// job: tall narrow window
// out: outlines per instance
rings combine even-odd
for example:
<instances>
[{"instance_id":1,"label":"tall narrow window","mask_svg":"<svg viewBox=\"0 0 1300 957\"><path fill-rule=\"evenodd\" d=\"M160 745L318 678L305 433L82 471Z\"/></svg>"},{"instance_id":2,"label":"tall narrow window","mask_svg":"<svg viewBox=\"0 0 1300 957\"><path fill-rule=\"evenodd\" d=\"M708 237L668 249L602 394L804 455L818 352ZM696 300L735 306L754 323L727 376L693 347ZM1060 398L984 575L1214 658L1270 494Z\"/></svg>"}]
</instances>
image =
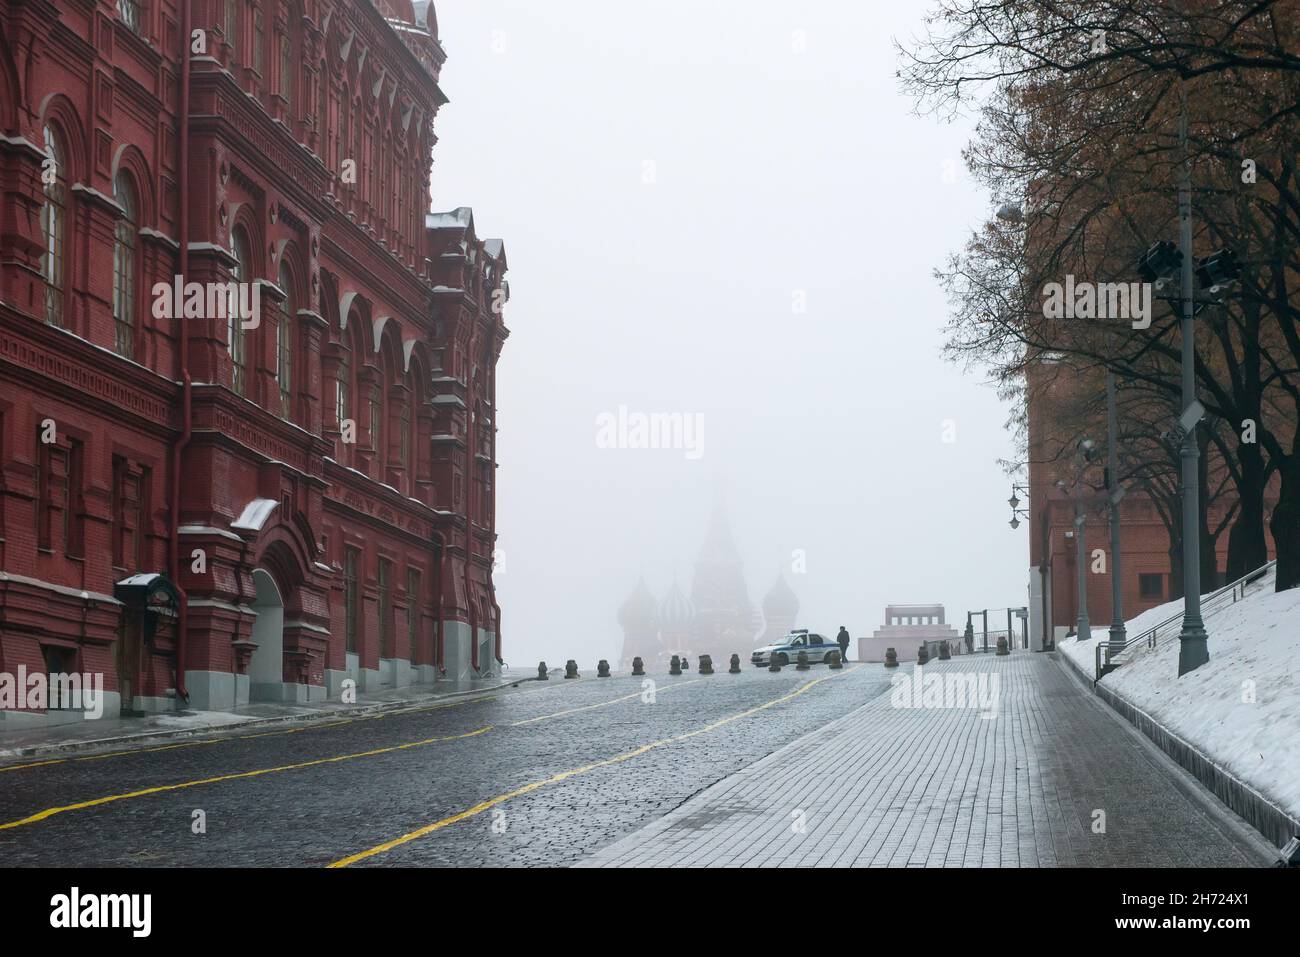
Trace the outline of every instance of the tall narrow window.
<instances>
[{"instance_id":1,"label":"tall narrow window","mask_svg":"<svg viewBox=\"0 0 1300 957\"><path fill-rule=\"evenodd\" d=\"M403 403L400 410L399 467L404 469L409 468L410 448L411 415L409 403Z\"/></svg>"},{"instance_id":2,"label":"tall narrow window","mask_svg":"<svg viewBox=\"0 0 1300 957\"><path fill-rule=\"evenodd\" d=\"M46 125L44 131L46 158L42 176L44 184L44 202L41 219L46 251L42 257L42 271L45 281L45 317L48 324L63 327L63 296L65 260L66 208L66 152L58 135L52 127Z\"/></svg>"},{"instance_id":3,"label":"tall narrow window","mask_svg":"<svg viewBox=\"0 0 1300 957\"><path fill-rule=\"evenodd\" d=\"M391 155L386 135L384 141L380 146L379 153L380 158L379 189L377 204L377 218L391 223L391 210L389 206L390 181L391 177L390 170Z\"/></svg>"},{"instance_id":4,"label":"tall narrow window","mask_svg":"<svg viewBox=\"0 0 1300 957\"><path fill-rule=\"evenodd\" d=\"M379 142L379 132L377 128L370 139L369 160L370 160L368 194L367 198L371 208L371 218L372 222L379 217L379 179L381 168Z\"/></svg>"},{"instance_id":5,"label":"tall narrow window","mask_svg":"<svg viewBox=\"0 0 1300 957\"><path fill-rule=\"evenodd\" d=\"M413 664L417 662L420 631L421 612L420 601L421 573L418 569L408 567L407 582L407 597L408 609L407 613L409 661Z\"/></svg>"},{"instance_id":6,"label":"tall narrow window","mask_svg":"<svg viewBox=\"0 0 1300 957\"><path fill-rule=\"evenodd\" d=\"M391 595L391 561L384 559L380 559L378 569L379 627L380 658L393 658L391 623L392 618Z\"/></svg>"},{"instance_id":7,"label":"tall narrow window","mask_svg":"<svg viewBox=\"0 0 1300 957\"><path fill-rule=\"evenodd\" d=\"M253 10L253 68L259 75L264 84L266 80L265 73L265 35L263 14L260 6Z\"/></svg>"},{"instance_id":8,"label":"tall narrow window","mask_svg":"<svg viewBox=\"0 0 1300 957\"><path fill-rule=\"evenodd\" d=\"M350 361L348 355L345 353L340 356L335 384L336 417L338 426L341 430L345 421L351 418Z\"/></svg>"},{"instance_id":9,"label":"tall narrow window","mask_svg":"<svg viewBox=\"0 0 1300 957\"><path fill-rule=\"evenodd\" d=\"M232 270L232 276L237 286L235 301L228 308L228 347L232 365L232 386L236 394L243 396L246 392L246 333L243 322L250 317L242 316L240 305L247 297L258 295L259 291L250 287L251 279L250 265L251 257L247 237L243 230L236 229L233 234L233 251L236 262Z\"/></svg>"},{"instance_id":10,"label":"tall narrow window","mask_svg":"<svg viewBox=\"0 0 1300 957\"><path fill-rule=\"evenodd\" d=\"M57 545L66 556L82 557L81 519L82 443L71 439L67 447L52 443L38 442L36 486L37 496L37 545L40 550L53 551Z\"/></svg>"},{"instance_id":11,"label":"tall narrow window","mask_svg":"<svg viewBox=\"0 0 1300 957\"><path fill-rule=\"evenodd\" d=\"M224 0L224 31L226 40L229 47L229 62L232 67L239 65L238 24L238 10L239 0Z\"/></svg>"},{"instance_id":12,"label":"tall narrow window","mask_svg":"<svg viewBox=\"0 0 1300 957\"><path fill-rule=\"evenodd\" d=\"M128 176L120 171L114 180L114 198L122 211L116 225L114 255L114 315L116 336L115 347L118 353L127 358L134 358L135 347L136 271L137 206L135 192Z\"/></svg>"},{"instance_id":13,"label":"tall narrow window","mask_svg":"<svg viewBox=\"0 0 1300 957\"><path fill-rule=\"evenodd\" d=\"M113 541L113 563L115 568L130 569L141 567L142 522L144 502L145 478L142 471L133 471L125 457L113 456L113 504L114 512Z\"/></svg>"},{"instance_id":14,"label":"tall narrow window","mask_svg":"<svg viewBox=\"0 0 1300 957\"><path fill-rule=\"evenodd\" d=\"M293 289L293 278L286 264L282 261L279 273L279 285L286 294L284 302L284 313L277 327L277 372L282 416L287 419L292 419L292 391L293 351L296 315L296 304Z\"/></svg>"},{"instance_id":15,"label":"tall narrow window","mask_svg":"<svg viewBox=\"0 0 1300 957\"><path fill-rule=\"evenodd\" d=\"M348 547L344 551L344 604L346 651L354 654L358 650L359 618L360 608L358 586L359 550Z\"/></svg>"},{"instance_id":16,"label":"tall narrow window","mask_svg":"<svg viewBox=\"0 0 1300 957\"><path fill-rule=\"evenodd\" d=\"M342 91L339 108L339 129L335 144L336 148L335 165L336 175L342 175L344 161L353 157L352 146L351 104L348 89L345 84Z\"/></svg>"},{"instance_id":17,"label":"tall narrow window","mask_svg":"<svg viewBox=\"0 0 1300 957\"><path fill-rule=\"evenodd\" d=\"M65 519L68 506L68 465L66 451L53 443L38 442L36 459L37 467L36 483L37 499L37 544L39 549L51 552L56 541L63 545L66 535Z\"/></svg>"},{"instance_id":18,"label":"tall narrow window","mask_svg":"<svg viewBox=\"0 0 1300 957\"><path fill-rule=\"evenodd\" d=\"M376 463L379 467L383 465L386 455L383 445L383 408L381 387L377 385L371 390L370 401L370 427L371 447L375 454Z\"/></svg>"},{"instance_id":19,"label":"tall narrow window","mask_svg":"<svg viewBox=\"0 0 1300 957\"><path fill-rule=\"evenodd\" d=\"M142 30L141 6L138 0L117 0L117 9L122 22L134 33L141 34Z\"/></svg>"},{"instance_id":20,"label":"tall narrow window","mask_svg":"<svg viewBox=\"0 0 1300 957\"><path fill-rule=\"evenodd\" d=\"M295 90L295 66L291 41L287 32L280 36L280 92L286 103L287 118L292 120L295 114L294 94Z\"/></svg>"},{"instance_id":21,"label":"tall narrow window","mask_svg":"<svg viewBox=\"0 0 1300 957\"><path fill-rule=\"evenodd\" d=\"M318 137L317 146L317 153L322 159L327 157L331 154L328 148L327 137L329 114L329 85L323 65L317 76L317 114L315 122Z\"/></svg>"}]
</instances>

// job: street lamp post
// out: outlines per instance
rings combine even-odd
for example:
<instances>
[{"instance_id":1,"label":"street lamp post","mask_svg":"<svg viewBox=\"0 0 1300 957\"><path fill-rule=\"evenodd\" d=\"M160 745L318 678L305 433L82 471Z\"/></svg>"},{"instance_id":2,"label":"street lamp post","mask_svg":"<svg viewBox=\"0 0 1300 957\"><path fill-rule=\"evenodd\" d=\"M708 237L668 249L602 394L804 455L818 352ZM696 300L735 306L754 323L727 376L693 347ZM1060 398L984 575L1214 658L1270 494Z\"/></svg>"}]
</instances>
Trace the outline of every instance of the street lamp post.
<instances>
[{"instance_id":1,"label":"street lamp post","mask_svg":"<svg viewBox=\"0 0 1300 957\"><path fill-rule=\"evenodd\" d=\"M1074 523L1077 548L1078 578L1078 613L1075 628L1076 639L1081 642L1091 640L1091 630L1087 607L1087 558L1085 544L1086 518L1086 504L1081 492L1084 481L1084 473L1096 454L1096 445L1090 438L1079 439L1077 447L1077 470L1072 485L1067 486L1065 480L1058 479L1057 486L1063 490L1068 487L1074 506L1075 514Z\"/></svg>"},{"instance_id":2,"label":"street lamp post","mask_svg":"<svg viewBox=\"0 0 1300 957\"><path fill-rule=\"evenodd\" d=\"M1185 608L1180 638L1179 677L1208 662L1208 636L1204 626L1201 609L1200 543L1199 506L1200 498L1197 430L1195 375L1195 322L1193 240L1191 216L1191 174L1186 93L1185 88L1181 92L1180 140L1183 153L1180 174L1179 201L1181 257L1182 353L1181 357L1183 422L1184 432L1181 454L1183 496L1182 509Z\"/></svg>"},{"instance_id":3,"label":"street lamp post","mask_svg":"<svg viewBox=\"0 0 1300 957\"><path fill-rule=\"evenodd\" d=\"M1124 496L1124 492L1118 481L1118 420L1116 386L1116 377L1112 371L1107 371L1108 459L1106 486L1108 497L1111 550L1112 621L1109 632L1109 642L1123 644L1126 640L1126 629L1122 607L1120 504ZM1105 660L1110 661L1111 649L1108 645Z\"/></svg>"},{"instance_id":4,"label":"street lamp post","mask_svg":"<svg viewBox=\"0 0 1300 957\"><path fill-rule=\"evenodd\" d=\"M1081 642L1091 640L1091 634L1087 606L1087 569L1084 537L1086 522L1086 509L1075 488L1075 517L1074 521L1077 546L1078 576L1078 615L1076 623L1076 641Z\"/></svg>"},{"instance_id":5,"label":"street lamp post","mask_svg":"<svg viewBox=\"0 0 1300 957\"><path fill-rule=\"evenodd\" d=\"M1232 249L1222 249L1197 263L1193 259L1191 172L1186 95L1183 90L1180 120L1181 160L1179 182L1180 244L1159 241L1144 254L1138 267L1148 282L1154 282L1159 299L1177 303L1181 320L1181 415L1178 425L1181 442L1182 545L1184 560L1184 615L1180 637L1179 676L1189 672L1208 662L1208 640L1201 608L1199 448L1197 430L1206 410L1196 398L1195 353L1195 316L1202 307L1221 304L1224 294L1239 280L1239 269ZM1165 295L1160 291L1178 275L1181 284L1177 296ZM1197 298L1194 288L1194 279L1199 278L1206 295Z\"/></svg>"}]
</instances>

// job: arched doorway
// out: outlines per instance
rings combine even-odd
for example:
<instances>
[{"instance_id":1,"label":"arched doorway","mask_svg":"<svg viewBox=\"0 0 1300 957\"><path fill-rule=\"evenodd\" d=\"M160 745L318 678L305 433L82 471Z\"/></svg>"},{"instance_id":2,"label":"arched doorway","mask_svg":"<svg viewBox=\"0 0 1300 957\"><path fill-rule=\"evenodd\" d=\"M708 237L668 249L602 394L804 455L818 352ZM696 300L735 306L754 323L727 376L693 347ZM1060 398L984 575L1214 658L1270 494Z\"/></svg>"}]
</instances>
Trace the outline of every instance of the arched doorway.
<instances>
[{"instance_id":1,"label":"arched doorway","mask_svg":"<svg viewBox=\"0 0 1300 957\"><path fill-rule=\"evenodd\" d=\"M280 590L271 574L261 568L253 571L255 599L251 607L257 614L251 637L257 646L252 655L249 666L250 701L277 701L283 699L284 665L284 608Z\"/></svg>"}]
</instances>

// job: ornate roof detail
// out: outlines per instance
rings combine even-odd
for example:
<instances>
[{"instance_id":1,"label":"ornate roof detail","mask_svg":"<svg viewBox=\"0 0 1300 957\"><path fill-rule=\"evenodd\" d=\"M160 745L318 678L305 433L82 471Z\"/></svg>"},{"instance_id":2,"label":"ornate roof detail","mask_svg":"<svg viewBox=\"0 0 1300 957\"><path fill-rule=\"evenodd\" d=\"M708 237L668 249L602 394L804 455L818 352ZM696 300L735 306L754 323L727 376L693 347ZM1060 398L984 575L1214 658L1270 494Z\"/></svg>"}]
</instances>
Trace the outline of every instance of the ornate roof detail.
<instances>
[{"instance_id":1,"label":"ornate roof detail","mask_svg":"<svg viewBox=\"0 0 1300 957\"><path fill-rule=\"evenodd\" d=\"M675 580L673 585L659 606L658 619L662 631L666 633L680 633L688 631L694 622L695 614L695 606L681 589Z\"/></svg>"}]
</instances>

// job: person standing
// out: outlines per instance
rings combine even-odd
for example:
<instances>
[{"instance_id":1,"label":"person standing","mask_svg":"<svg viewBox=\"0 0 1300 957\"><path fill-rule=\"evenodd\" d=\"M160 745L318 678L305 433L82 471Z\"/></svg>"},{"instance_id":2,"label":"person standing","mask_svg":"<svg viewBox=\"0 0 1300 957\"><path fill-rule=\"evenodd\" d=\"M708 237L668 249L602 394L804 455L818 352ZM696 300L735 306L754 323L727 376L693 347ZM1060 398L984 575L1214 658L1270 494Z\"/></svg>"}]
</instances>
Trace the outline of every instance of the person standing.
<instances>
[{"instance_id":1,"label":"person standing","mask_svg":"<svg viewBox=\"0 0 1300 957\"><path fill-rule=\"evenodd\" d=\"M850 642L850 635L842 624L836 639L839 645L841 654L841 663L847 662L847 652Z\"/></svg>"}]
</instances>

